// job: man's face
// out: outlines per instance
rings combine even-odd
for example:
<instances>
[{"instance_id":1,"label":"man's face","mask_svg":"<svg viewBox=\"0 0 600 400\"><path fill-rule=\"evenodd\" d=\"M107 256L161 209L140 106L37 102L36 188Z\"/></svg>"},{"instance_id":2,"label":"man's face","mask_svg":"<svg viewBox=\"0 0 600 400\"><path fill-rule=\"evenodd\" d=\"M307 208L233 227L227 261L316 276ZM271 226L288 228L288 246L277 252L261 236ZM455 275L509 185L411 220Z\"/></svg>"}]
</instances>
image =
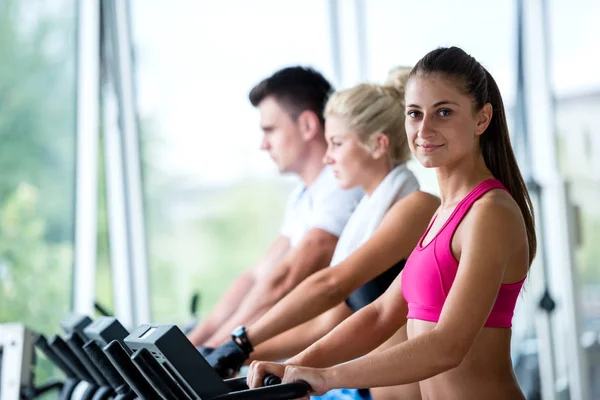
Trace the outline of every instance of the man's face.
<instances>
[{"instance_id":1,"label":"man's face","mask_svg":"<svg viewBox=\"0 0 600 400\"><path fill-rule=\"evenodd\" d=\"M261 149L267 151L277 166L281 173L291 172L292 173L298 173L300 169L300 164L306 145L297 123L273 96L268 96L257 105L260 112L260 122L263 133L263 138L261 144Z\"/></svg>"}]
</instances>

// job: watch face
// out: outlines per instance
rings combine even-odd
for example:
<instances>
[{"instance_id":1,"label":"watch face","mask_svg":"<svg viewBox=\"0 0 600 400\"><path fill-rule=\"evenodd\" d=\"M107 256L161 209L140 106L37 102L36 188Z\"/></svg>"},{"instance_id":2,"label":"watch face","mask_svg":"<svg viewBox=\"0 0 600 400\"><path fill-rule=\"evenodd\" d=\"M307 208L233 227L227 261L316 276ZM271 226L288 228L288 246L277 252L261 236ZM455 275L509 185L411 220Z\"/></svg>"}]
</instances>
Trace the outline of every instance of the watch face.
<instances>
[{"instance_id":1,"label":"watch face","mask_svg":"<svg viewBox=\"0 0 600 400\"><path fill-rule=\"evenodd\" d=\"M232 331L232 339L246 355L253 352L253 348L247 336L246 328L244 326L240 326Z\"/></svg>"},{"instance_id":2,"label":"watch face","mask_svg":"<svg viewBox=\"0 0 600 400\"><path fill-rule=\"evenodd\" d=\"M243 335L245 332L245 328L242 326L235 328L232 333L232 336L238 337Z\"/></svg>"}]
</instances>

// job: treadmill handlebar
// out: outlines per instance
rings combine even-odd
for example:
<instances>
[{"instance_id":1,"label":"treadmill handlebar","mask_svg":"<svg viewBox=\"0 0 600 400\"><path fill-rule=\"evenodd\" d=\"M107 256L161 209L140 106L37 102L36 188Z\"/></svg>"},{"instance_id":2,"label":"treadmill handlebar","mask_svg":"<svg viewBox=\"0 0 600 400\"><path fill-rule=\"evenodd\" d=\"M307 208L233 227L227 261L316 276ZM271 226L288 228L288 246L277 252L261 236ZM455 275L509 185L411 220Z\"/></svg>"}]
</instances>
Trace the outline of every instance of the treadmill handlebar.
<instances>
[{"instance_id":1,"label":"treadmill handlebar","mask_svg":"<svg viewBox=\"0 0 600 400\"><path fill-rule=\"evenodd\" d=\"M282 382L281 378L275 375L265 375L263 379L263 386L269 386L278 385L282 383Z\"/></svg>"},{"instance_id":2,"label":"treadmill handlebar","mask_svg":"<svg viewBox=\"0 0 600 400\"><path fill-rule=\"evenodd\" d=\"M249 388L247 384L247 377L241 377L239 378L233 378L225 380L224 381L228 386L232 392L244 390L248 390ZM281 384L281 378L275 375L266 375L263 379L263 386L271 386Z\"/></svg>"},{"instance_id":3,"label":"treadmill handlebar","mask_svg":"<svg viewBox=\"0 0 600 400\"><path fill-rule=\"evenodd\" d=\"M293 382L294 383L281 384L239 391L218 396L210 400L276 400L300 398L305 396L312 390L309 384L303 381Z\"/></svg>"},{"instance_id":4,"label":"treadmill handlebar","mask_svg":"<svg viewBox=\"0 0 600 400\"><path fill-rule=\"evenodd\" d=\"M164 399L171 400L189 400L190 398L184 391L170 376L166 374L164 370L148 350L144 348L140 348L135 352L131 358L132 361L138 368L155 389Z\"/></svg>"},{"instance_id":5,"label":"treadmill handlebar","mask_svg":"<svg viewBox=\"0 0 600 400\"><path fill-rule=\"evenodd\" d=\"M101 373L90 359L86 352L82 349L85 342L80 333L75 331L67 335L65 338L66 344L70 347L74 354L78 359L98 386L108 386L109 384Z\"/></svg>"},{"instance_id":6,"label":"treadmill handlebar","mask_svg":"<svg viewBox=\"0 0 600 400\"><path fill-rule=\"evenodd\" d=\"M117 394L126 394L130 392L130 388L102 350L93 340L91 340L84 344L82 348L94 364L103 374L110 386L114 389Z\"/></svg>"},{"instance_id":7,"label":"treadmill handlebar","mask_svg":"<svg viewBox=\"0 0 600 400\"><path fill-rule=\"evenodd\" d=\"M95 384L95 382L89 374L86 369L75 355L71 349L63 339L59 335L54 335L48 340L48 344L53 351L64 361L76 375L77 378L85 381L92 384Z\"/></svg>"},{"instance_id":8,"label":"treadmill handlebar","mask_svg":"<svg viewBox=\"0 0 600 400\"><path fill-rule=\"evenodd\" d=\"M77 378L77 374L63 361L49 345L45 336L41 334L36 334L34 342L35 346L56 366L65 374L67 378Z\"/></svg>"},{"instance_id":9,"label":"treadmill handlebar","mask_svg":"<svg viewBox=\"0 0 600 400\"><path fill-rule=\"evenodd\" d=\"M113 340L102 349L115 368L121 375L131 388L143 399L159 399L161 398L154 389L143 376L136 366L134 365L127 352L117 340Z\"/></svg>"}]
</instances>

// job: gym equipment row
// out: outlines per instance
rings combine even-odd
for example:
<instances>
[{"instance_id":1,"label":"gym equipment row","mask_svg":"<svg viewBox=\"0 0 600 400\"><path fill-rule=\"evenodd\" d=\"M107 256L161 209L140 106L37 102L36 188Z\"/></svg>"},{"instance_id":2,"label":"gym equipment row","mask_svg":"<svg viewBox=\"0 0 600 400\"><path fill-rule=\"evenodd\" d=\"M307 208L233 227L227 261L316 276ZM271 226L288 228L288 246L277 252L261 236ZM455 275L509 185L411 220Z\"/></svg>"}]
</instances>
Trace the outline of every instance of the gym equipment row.
<instances>
[{"instance_id":1,"label":"gym equipment row","mask_svg":"<svg viewBox=\"0 0 600 400\"><path fill-rule=\"evenodd\" d=\"M21 324L0 324L0 400L25 400L34 399L51 390L59 391L59 400L99 400L114 399L119 400L142 399L189 400L279 400L300 398L307 394L311 388L304 382L281 384L279 377L267 376L261 388L249 389L244 378L238 378L223 380L191 343L180 329L174 325L143 324L129 333L116 318L103 316L93 321L89 317L73 314L59 322L65 335L56 334L49 338L31 331ZM35 349L44 354L65 376L65 380L49 382L41 387L34 387Z\"/></svg>"}]
</instances>

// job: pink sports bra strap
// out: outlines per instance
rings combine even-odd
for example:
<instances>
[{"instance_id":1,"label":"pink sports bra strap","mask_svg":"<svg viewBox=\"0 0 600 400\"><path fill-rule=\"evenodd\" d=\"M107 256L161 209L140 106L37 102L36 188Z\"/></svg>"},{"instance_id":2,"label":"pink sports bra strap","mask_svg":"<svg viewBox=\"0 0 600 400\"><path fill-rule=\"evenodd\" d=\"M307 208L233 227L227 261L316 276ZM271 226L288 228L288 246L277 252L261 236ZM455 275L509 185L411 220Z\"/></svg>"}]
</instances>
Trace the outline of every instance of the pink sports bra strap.
<instances>
[{"instance_id":1,"label":"pink sports bra strap","mask_svg":"<svg viewBox=\"0 0 600 400\"><path fill-rule=\"evenodd\" d=\"M508 191L501 182L495 179L488 179L477 185L466 197L462 199L453 212L443 230L447 232L451 232L453 234L460 223L475 201L476 201L487 192L494 189L500 189Z\"/></svg>"}]
</instances>

